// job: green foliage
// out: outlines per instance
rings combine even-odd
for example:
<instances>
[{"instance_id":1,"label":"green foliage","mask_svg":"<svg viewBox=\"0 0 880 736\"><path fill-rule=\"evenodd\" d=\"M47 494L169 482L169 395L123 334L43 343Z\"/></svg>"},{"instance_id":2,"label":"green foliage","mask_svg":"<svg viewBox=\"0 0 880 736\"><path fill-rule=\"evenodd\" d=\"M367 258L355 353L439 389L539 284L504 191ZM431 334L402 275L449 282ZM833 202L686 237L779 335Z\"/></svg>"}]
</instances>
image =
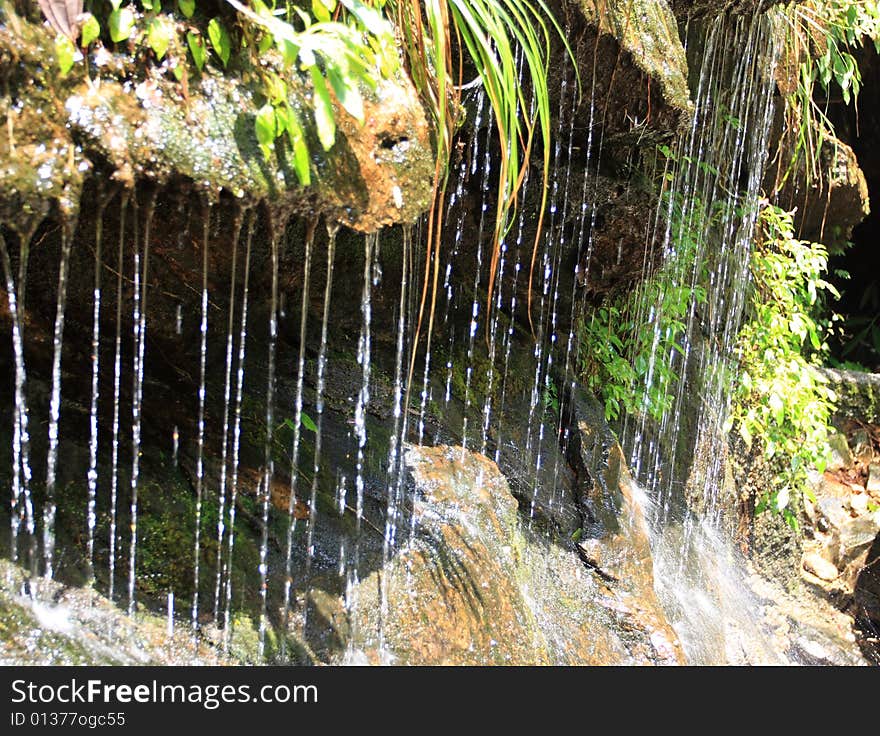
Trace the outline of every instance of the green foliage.
<instances>
[{"instance_id":1,"label":"green foliage","mask_svg":"<svg viewBox=\"0 0 880 736\"><path fill-rule=\"evenodd\" d=\"M551 29L555 31L570 55L567 41L544 0L390 0L386 11L395 15L411 78L433 116L438 166L434 174L435 202L429 227L429 247L435 255L435 267L439 268L439 234L442 228L443 208L439 203L445 195L453 137L463 118L461 91L467 62L474 67L491 106L501 154L498 178L492 256L489 268L488 309L490 313L502 237L510 227L536 137L540 140L543 159L542 191L534 253L541 233L547 197L551 130L548 79Z\"/></svg>"},{"instance_id":2,"label":"green foliage","mask_svg":"<svg viewBox=\"0 0 880 736\"><path fill-rule=\"evenodd\" d=\"M116 43L126 40L130 37L135 23L135 17L130 7L121 7L121 0L111 0L113 9L108 18L107 23L109 34L112 41Z\"/></svg>"},{"instance_id":3,"label":"green foliage","mask_svg":"<svg viewBox=\"0 0 880 736\"><path fill-rule=\"evenodd\" d=\"M845 103L857 102L862 84L861 74L853 52L870 39L880 53L880 4L875 0L810 0L790 5L783 16L789 23L784 56L794 78L782 85L786 103L786 125L793 153L790 165L782 178L782 183L803 158L808 182L818 176L820 163L819 154L823 142L833 134L833 127L826 114L823 105L816 101L818 89L823 92L827 101L834 88L839 89Z\"/></svg>"},{"instance_id":4,"label":"green foliage","mask_svg":"<svg viewBox=\"0 0 880 736\"><path fill-rule=\"evenodd\" d=\"M732 412L726 429L736 430L749 449L756 443L775 471L774 484L759 501L757 511L767 508L783 513L790 522L795 523L789 504L793 494L804 490L808 467L824 470L829 455L828 426L836 397L818 368L828 351L827 339L834 320L819 317L826 296L838 297L836 290L826 281L827 253L823 245L797 240L793 234L792 215L774 206L766 206L760 216L762 234L753 252L751 262L752 284L748 320L740 332L737 349L741 377L734 389Z\"/></svg>"},{"instance_id":5,"label":"green foliage","mask_svg":"<svg viewBox=\"0 0 880 736\"><path fill-rule=\"evenodd\" d=\"M97 20L93 15L89 14L82 26L80 40L80 44L82 48L86 48L92 44L99 37L101 29Z\"/></svg>"},{"instance_id":6,"label":"green foliage","mask_svg":"<svg viewBox=\"0 0 880 736\"><path fill-rule=\"evenodd\" d=\"M699 245L706 228L724 214L722 204L708 209L697 199L685 210L681 195L673 197L667 194L664 199L671 216L671 240L675 254L634 293L619 297L593 311L580 325L582 363L581 371L586 387L604 400L606 419L615 420L623 413L643 413L658 421L674 402L672 388L679 378L676 369L676 355L683 352L681 342L687 328L687 319L692 302L698 305L706 301L706 289L692 276L701 271L701 264L696 263Z\"/></svg>"},{"instance_id":7,"label":"green foliage","mask_svg":"<svg viewBox=\"0 0 880 736\"><path fill-rule=\"evenodd\" d=\"M253 120L257 142L268 159L279 139L286 138L292 151L293 167L302 186L311 183L309 147L301 114L290 105L288 83L294 75L311 84L314 125L318 140L324 150L330 150L336 141L336 112L333 95L341 107L359 123L364 124L364 105L361 89L376 89L378 79L396 74L400 64L393 28L383 17L381 10L356 0L313 0L311 15L288 2L283 10L272 1L252 0L247 6L236 0L224 0L234 11L216 14L216 5L188 0L180 0L175 4L185 23L162 11L160 0L137 0L141 10L130 0L110 0L109 12L99 13L100 3L94 3L95 14L87 14L81 26L80 44L84 49L101 40L116 44L126 42L131 49L147 47L178 81L186 82L187 72L182 57L187 51L194 70L201 74L212 61L225 69L240 55L259 73L265 103ZM73 68L77 55L71 40L61 33L55 50L61 74L65 75Z\"/></svg>"},{"instance_id":8,"label":"green foliage","mask_svg":"<svg viewBox=\"0 0 880 736\"><path fill-rule=\"evenodd\" d=\"M303 411L301 414L301 426L312 432L317 433L317 426L312 418L308 414ZM285 427L291 430L295 430L295 422L290 418L286 418L279 428Z\"/></svg>"},{"instance_id":9,"label":"green foliage","mask_svg":"<svg viewBox=\"0 0 880 736\"><path fill-rule=\"evenodd\" d=\"M208 36L213 49L220 59L224 68L228 65L232 46L232 42L228 31L223 23L219 18L216 17L211 19L208 25Z\"/></svg>"}]
</instances>

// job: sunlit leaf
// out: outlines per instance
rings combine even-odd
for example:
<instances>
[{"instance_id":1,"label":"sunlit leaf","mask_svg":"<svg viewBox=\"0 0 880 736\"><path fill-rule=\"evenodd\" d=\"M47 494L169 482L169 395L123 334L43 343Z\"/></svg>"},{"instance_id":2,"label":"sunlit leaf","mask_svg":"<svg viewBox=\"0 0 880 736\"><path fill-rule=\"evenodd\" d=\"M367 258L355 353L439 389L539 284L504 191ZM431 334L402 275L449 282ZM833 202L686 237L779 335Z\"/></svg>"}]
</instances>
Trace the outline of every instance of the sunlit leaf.
<instances>
[{"instance_id":1,"label":"sunlit leaf","mask_svg":"<svg viewBox=\"0 0 880 736\"><path fill-rule=\"evenodd\" d=\"M164 20L155 17L149 24L147 34L147 43L156 55L157 59L161 61L164 57L169 47L171 39L171 30Z\"/></svg>"},{"instance_id":2,"label":"sunlit leaf","mask_svg":"<svg viewBox=\"0 0 880 736\"><path fill-rule=\"evenodd\" d=\"M215 17L208 23L208 34L212 47L220 59L224 67L227 67L231 52L231 39L228 31L221 21Z\"/></svg>"},{"instance_id":3,"label":"sunlit leaf","mask_svg":"<svg viewBox=\"0 0 880 736\"><path fill-rule=\"evenodd\" d=\"M74 65L76 54L76 49L73 43L68 36L61 34L57 36L55 43L55 50L60 73L62 77L67 75Z\"/></svg>"},{"instance_id":4,"label":"sunlit leaf","mask_svg":"<svg viewBox=\"0 0 880 736\"><path fill-rule=\"evenodd\" d=\"M100 36L100 25L96 18L90 14L82 26L80 40L80 46L85 49Z\"/></svg>"},{"instance_id":5,"label":"sunlit leaf","mask_svg":"<svg viewBox=\"0 0 880 736\"><path fill-rule=\"evenodd\" d=\"M108 28L111 39L115 44L126 40L130 37L135 21L134 15L130 8L124 7L112 11L108 19Z\"/></svg>"},{"instance_id":6,"label":"sunlit leaf","mask_svg":"<svg viewBox=\"0 0 880 736\"><path fill-rule=\"evenodd\" d=\"M206 51L204 41L200 34L190 31L186 35L188 46L197 69L201 71L204 67L206 60Z\"/></svg>"},{"instance_id":7,"label":"sunlit leaf","mask_svg":"<svg viewBox=\"0 0 880 736\"><path fill-rule=\"evenodd\" d=\"M319 141L326 152L335 144L336 127L332 105L325 80L316 67L312 66L310 72L314 90L313 99L315 120Z\"/></svg>"}]
</instances>

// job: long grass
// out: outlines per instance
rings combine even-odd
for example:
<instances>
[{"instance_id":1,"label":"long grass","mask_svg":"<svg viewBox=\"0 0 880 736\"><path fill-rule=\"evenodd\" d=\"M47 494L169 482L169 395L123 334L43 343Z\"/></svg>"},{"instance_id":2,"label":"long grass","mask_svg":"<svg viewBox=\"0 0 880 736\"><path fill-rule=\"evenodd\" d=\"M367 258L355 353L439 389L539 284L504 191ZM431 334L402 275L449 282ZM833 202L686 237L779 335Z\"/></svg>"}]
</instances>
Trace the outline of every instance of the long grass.
<instances>
[{"instance_id":1,"label":"long grass","mask_svg":"<svg viewBox=\"0 0 880 736\"><path fill-rule=\"evenodd\" d=\"M570 57L572 53L555 18L542 0L391 0L385 10L394 15L401 37L410 76L432 113L434 126L436 165L434 175L434 196L428 217L427 252L416 336L418 342L427 309L427 342L432 340L438 283L443 220L453 139L463 120L462 91L468 62L475 70L494 114L495 128L501 153L487 296L487 317L491 310L502 240L512 224L536 139L542 142L542 187L532 264L540 241L548 194L551 140L548 74L552 32L557 33ZM415 365L415 350L410 367L410 379Z\"/></svg>"}]
</instances>

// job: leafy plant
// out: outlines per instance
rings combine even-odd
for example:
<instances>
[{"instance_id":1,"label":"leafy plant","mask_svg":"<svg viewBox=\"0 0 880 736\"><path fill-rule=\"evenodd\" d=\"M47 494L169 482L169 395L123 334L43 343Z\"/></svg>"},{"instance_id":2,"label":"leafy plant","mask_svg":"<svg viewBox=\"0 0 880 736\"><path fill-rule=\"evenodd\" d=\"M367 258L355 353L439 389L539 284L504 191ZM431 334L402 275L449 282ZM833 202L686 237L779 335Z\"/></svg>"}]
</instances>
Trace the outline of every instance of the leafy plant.
<instances>
[{"instance_id":1,"label":"leafy plant","mask_svg":"<svg viewBox=\"0 0 880 736\"><path fill-rule=\"evenodd\" d=\"M676 355L683 353L682 343L692 302L698 305L706 301L705 288L693 276L703 269L696 261L700 241L711 220L723 216L722 206L707 207L697 199L685 209L681 194L664 194L665 210L671 214L670 238L675 257L671 258L636 291L619 297L593 311L580 325L581 353L583 357L581 371L585 386L604 400L606 419L615 420L623 413L643 413L658 421L674 402L672 388L679 378L676 368Z\"/></svg>"},{"instance_id":2,"label":"leafy plant","mask_svg":"<svg viewBox=\"0 0 880 736\"><path fill-rule=\"evenodd\" d=\"M793 495L804 490L807 471L811 466L824 471L829 456L828 427L836 398L823 375L817 370L828 350L827 338L835 320L819 317L826 296L840 297L833 286L826 281L827 253L824 245L797 240L793 235L792 215L767 204L760 217L761 234L753 252L751 262L752 285L748 318L739 335L737 351L741 374L735 389L727 430L736 430L749 449L756 443L775 470L773 485L759 501L756 512L768 508L782 513L793 526L797 524L789 505Z\"/></svg>"},{"instance_id":3,"label":"leafy plant","mask_svg":"<svg viewBox=\"0 0 880 736\"><path fill-rule=\"evenodd\" d=\"M777 183L779 188L803 160L808 183L818 177L821 163L819 155L823 142L833 134L833 127L826 114L827 101L835 87L840 90L844 103L857 102L862 83L861 74L853 52L870 39L880 53L880 4L874 0L809 0L789 5L781 16L788 23L783 54L783 73L779 75L780 88L785 97L785 132L779 151L792 150L791 161ZM825 97L825 107L817 99L817 92L821 89Z\"/></svg>"}]
</instances>

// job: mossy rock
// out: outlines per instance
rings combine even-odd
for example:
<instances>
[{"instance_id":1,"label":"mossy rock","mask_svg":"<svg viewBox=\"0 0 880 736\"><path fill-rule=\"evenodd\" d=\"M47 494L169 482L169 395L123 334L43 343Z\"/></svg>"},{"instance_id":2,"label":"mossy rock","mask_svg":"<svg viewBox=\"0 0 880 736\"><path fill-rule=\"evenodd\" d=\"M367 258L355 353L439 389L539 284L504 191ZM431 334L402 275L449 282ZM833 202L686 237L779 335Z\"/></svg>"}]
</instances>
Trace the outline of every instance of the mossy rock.
<instances>
[{"instance_id":1,"label":"mossy rock","mask_svg":"<svg viewBox=\"0 0 880 736\"><path fill-rule=\"evenodd\" d=\"M0 11L0 73L6 80L8 92L0 113L6 134L0 144L0 194L5 222L17 222L19 213L40 219L53 202L66 214L75 212L84 177L96 165L105 175L129 187L142 180L164 183L181 178L214 197L223 189L240 199L269 202L282 221L288 213L326 214L328 219L368 233L395 222L411 222L427 209L431 196L434 165L427 121L414 87L402 71L378 82L375 90L363 89L365 123L361 126L335 99L336 143L326 152L319 143L312 112L313 84L300 72L287 70L272 52L261 57L259 69L242 58L222 72L208 64L201 72L188 66L183 85L138 52L109 54L103 47L93 51L65 77L58 73L54 41L47 27L24 20L6 6ZM291 107L299 112L310 151L311 185L303 187L293 170L286 139L278 139L271 156L265 158L256 138L254 119L263 102L261 76L268 71L284 77ZM170 48L184 48L185 24L170 21L177 32Z\"/></svg>"}]
</instances>

